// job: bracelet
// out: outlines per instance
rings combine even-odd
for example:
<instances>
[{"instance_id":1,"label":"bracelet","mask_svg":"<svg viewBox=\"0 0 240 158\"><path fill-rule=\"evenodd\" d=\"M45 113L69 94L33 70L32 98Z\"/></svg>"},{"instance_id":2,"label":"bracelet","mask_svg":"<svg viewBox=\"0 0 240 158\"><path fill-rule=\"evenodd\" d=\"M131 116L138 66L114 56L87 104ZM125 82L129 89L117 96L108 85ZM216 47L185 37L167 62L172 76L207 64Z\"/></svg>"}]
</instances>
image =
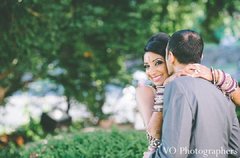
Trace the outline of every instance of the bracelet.
<instances>
[{"instance_id":1,"label":"bracelet","mask_svg":"<svg viewBox=\"0 0 240 158\"><path fill-rule=\"evenodd\" d=\"M212 82L215 86L216 82L215 72L212 66L211 68L212 80Z\"/></svg>"},{"instance_id":2,"label":"bracelet","mask_svg":"<svg viewBox=\"0 0 240 158\"><path fill-rule=\"evenodd\" d=\"M160 144L160 139L155 138L149 134L148 130L147 132L147 138L149 143L148 150L152 151L153 150L157 148Z\"/></svg>"},{"instance_id":3,"label":"bracelet","mask_svg":"<svg viewBox=\"0 0 240 158\"><path fill-rule=\"evenodd\" d=\"M228 96L234 91L237 89L238 85L237 81L231 77L231 75L221 70L216 70L217 75L218 73L218 77L217 81L215 78L215 82L217 86L222 92ZM213 69L211 70L213 77L214 75L216 76L215 72L213 73L214 70Z\"/></svg>"},{"instance_id":4,"label":"bracelet","mask_svg":"<svg viewBox=\"0 0 240 158\"><path fill-rule=\"evenodd\" d=\"M232 84L226 91L226 92L228 95L235 91L237 89L238 85L237 81L231 78L232 80Z\"/></svg>"},{"instance_id":5,"label":"bracelet","mask_svg":"<svg viewBox=\"0 0 240 158\"><path fill-rule=\"evenodd\" d=\"M220 82L218 86L221 87L222 87L222 86L224 83L226 79L226 76L224 71L222 71L224 70L220 71L222 76L223 76L222 82Z\"/></svg>"},{"instance_id":6,"label":"bracelet","mask_svg":"<svg viewBox=\"0 0 240 158\"><path fill-rule=\"evenodd\" d=\"M154 105L152 111L155 112L163 112L163 104L162 106L160 105Z\"/></svg>"},{"instance_id":7,"label":"bracelet","mask_svg":"<svg viewBox=\"0 0 240 158\"><path fill-rule=\"evenodd\" d=\"M162 112L163 110L163 96L164 88L166 87L162 86L157 86L156 88L156 92L154 100L153 112Z\"/></svg>"},{"instance_id":8,"label":"bracelet","mask_svg":"<svg viewBox=\"0 0 240 158\"><path fill-rule=\"evenodd\" d=\"M222 71L220 70L216 70L218 74L218 79L216 85L218 86L223 82L223 78L224 76Z\"/></svg>"}]
</instances>

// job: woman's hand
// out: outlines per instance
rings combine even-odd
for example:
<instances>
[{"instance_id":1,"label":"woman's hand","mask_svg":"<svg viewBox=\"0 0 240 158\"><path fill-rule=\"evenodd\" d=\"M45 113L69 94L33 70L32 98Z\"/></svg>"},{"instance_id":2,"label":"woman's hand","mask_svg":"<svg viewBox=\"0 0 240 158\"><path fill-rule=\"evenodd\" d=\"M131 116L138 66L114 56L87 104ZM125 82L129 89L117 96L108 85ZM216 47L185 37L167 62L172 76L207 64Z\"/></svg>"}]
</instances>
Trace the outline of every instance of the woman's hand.
<instances>
[{"instance_id":1,"label":"woman's hand","mask_svg":"<svg viewBox=\"0 0 240 158\"><path fill-rule=\"evenodd\" d=\"M151 154L152 155L155 151L147 151L143 153L143 158L149 158Z\"/></svg>"},{"instance_id":2,"label":"woman's hand","mask_svg":"<svg viewBox=\"0 0 240 158\"><path fill-rule=\"evenodd\" d=\"M210 69L207 67L203 65L199 64L188 64L182 71L180 75L182 76L186 75L194 77L202 78L206 80L211 81L213 80L212 76L211 69Z\"/></svg>"},{"instance_id":3,"label":"woman's hand","mask_svg":"<svg viewBox=\"0 0 240 158\"><path fill-rule=\"evenodd\" d=\"M170 82L176 78L180 76L188 76L201 78L205 79L209 81L212 81L213 80L212 77L211 69L210 69L207 67L203 65L199 64L188 64L185 68L177 72L165 80L164 85L165 85Z\"/></svg>"}]
</instances>

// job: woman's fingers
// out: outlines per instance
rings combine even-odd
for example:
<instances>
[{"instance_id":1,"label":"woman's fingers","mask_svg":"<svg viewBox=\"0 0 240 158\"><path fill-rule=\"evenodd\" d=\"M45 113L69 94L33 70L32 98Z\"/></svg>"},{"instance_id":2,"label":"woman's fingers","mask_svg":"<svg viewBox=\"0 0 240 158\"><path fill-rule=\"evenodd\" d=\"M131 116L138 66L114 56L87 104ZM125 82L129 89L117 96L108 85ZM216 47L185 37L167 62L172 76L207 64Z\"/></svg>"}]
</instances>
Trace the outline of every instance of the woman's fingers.
<instances>
[{"instance_id":1,"label":"woman's fingers","mask_svg":"<svg viewBox=\"0 0 240 158\"><path fill-rule=\"evenodd\" d=\"M211 70L207 67L203 65L199 64L187 64L185 68L177 72L176 73L165 80L164 85L165 85L170 82L176 78L180 76L189 76L197 78L202 78L209 81L212 81L212 75Z\"/></svg>"},{"instance_id":2,"label":"woman's fingers","mask_svg":"<svg viewBox=\"0 0 240 158\"><path fill-rule=\"evenodd\" d=\"M203 65L199 64L194 64L198 67L199 73L198 72L199 77L200 77L210 81L212 81L212 75L211 70L207 67Z\"/></svg>"},{"instance_id":3,"label":"woman's fingers","mask_svg":"<svg viewBox=\"0 0 240 158\"><path fill-rule=\"evenodd\" d=\"M189 64L183 69L182 74L182 75L186 75L194 77L202 78L207 80L212 81L212 75L211 70L207 67L203 65L199 64Z\"/></svg>"},{"instance_id":4,"label":"woman's fingers","mask_svg":"<svg viewBox=\"0 0 240 158\"><path fill-rule=\"evenodd\" d=\"M189 64L180 72L185 73L191 74L195 72L193 71L199 71L198 68L199 67L193 64Z\"/></svg>"},{"instance_id":5,"label":"woman's fingers","mask_svg":"<svg viewBox=\"0 0 240 158\"><path fill-rule=\"evenodd\" d=\"M154 153L150 151L146 151L145 153L144 151L143 158L149 158L151 154L152 154Z\"/></svg>"}]
</instances>

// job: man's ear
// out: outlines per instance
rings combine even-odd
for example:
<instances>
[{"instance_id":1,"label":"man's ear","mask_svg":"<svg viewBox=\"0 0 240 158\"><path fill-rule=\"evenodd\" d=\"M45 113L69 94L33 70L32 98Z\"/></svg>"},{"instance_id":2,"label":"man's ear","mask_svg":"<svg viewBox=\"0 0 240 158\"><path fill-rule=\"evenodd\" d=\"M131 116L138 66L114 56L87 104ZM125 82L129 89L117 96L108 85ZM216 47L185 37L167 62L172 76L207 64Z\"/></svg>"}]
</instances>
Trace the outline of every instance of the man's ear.
<instances>
[{"instance_id":1,"label":"man's ear","mask_svg":"<svg viewBox=\"0 0 240 158\"><path fill-rule=\"evenodd\" d=\"M175 61L175 57L171 51L168 51L168 61L173 64L174 64Z\"/></svg>"}]
</instances>

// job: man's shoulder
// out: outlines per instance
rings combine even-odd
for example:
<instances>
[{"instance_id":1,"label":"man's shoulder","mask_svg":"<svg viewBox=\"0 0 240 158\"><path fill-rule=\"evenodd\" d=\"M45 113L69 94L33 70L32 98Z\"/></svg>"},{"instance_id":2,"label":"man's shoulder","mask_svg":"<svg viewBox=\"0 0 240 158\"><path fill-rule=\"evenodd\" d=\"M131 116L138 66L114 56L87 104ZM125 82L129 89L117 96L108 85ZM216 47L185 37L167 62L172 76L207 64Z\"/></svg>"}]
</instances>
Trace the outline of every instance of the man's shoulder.
<instances>
[{"instance_id":1,"label":"man's shoulder","mask_svg":"<svg viewBox=\"0 0 240 158\"><path fill-rule=\"evenodd\" d=\"M193 81L192 82L193 78L188 76L182 76L180 77L179 77L168 83L165 87L165 92L175 92L177 91L182 93L186 90L184 90L187 85L189 85L188 83L194 82Z\"/></svg>"},{"instance_id":2,"label":"man's shoulder","mask_svg":"<svg viewBox=\"0 0 240 158\"><path fill-rule=\"evenodd\" d=\"M201 78L196 78L188 76L182 76L180 77L179 77L175 79L171 82L170 81L169 85L173 84L180 85L188 86L189 84L191 87L191 84L207 84L211 85L212 84L208 81Z\"/></svg>"},{"instance_id":3,"label":"man's shoulder","mask_svg":"<svg viewBox=\"0 0 240 158\"><path fill-rule=\"evenodd\" d=\"M184 86L189 84L186 83L189 83L194 82L194 78L189 76L180 76L182 77L178 77L172 81L167 84L166 87L169 86L179 86L184 85Z\"/></svg>"},{"instance_id":4,"label":"man's shoulder","mask_svg":"<svg viewBox=\"0 0 240 158\"><path fill-rule=\"evenodd\" d=\"M193 77L189 76L181 76L179 77L178 77L172 81L175 82L177 83L180 82L192 81L195 79Z\"/></svg>"},{"instance_id":5,"label":"man's shoulder","mask_svg":"<svg viewBox=\"0 0 240 158\"><path fill-rule=\"evenodd\" d=\"M201 78L196 78L188 76L183 76L179 77L175 79L166 85L166 89L173 87L179 89L183 91L187 90L196 89L206 88L205 89L211 88L209 89L214 88L213 84L210 84L212 83L208 81Z\"/></svg>"}]
</instances>

